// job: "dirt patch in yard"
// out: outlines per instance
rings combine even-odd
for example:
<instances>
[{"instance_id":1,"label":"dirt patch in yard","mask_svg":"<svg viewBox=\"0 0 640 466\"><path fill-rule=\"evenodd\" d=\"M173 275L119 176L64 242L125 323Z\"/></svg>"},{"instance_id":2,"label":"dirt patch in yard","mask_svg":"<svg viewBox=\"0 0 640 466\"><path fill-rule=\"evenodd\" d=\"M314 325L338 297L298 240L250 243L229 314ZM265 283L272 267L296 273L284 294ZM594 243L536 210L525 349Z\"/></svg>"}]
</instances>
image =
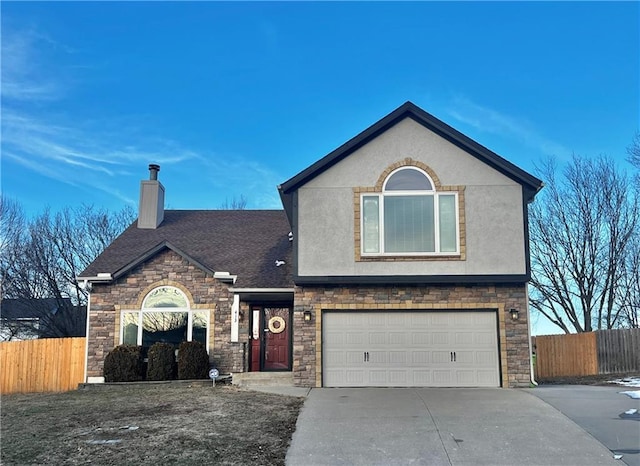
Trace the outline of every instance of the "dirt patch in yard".
<instances>
[{"instance_id":1,"label":"dirt patch in yard","mask_svg":"<svg viewBox=\"0 0 640 466\"><path fill-rule=\"evenodd\" d=\"M231 386L200 386L185 384L111 386L56 394L3 395L1 419L1 464L6 465L49 464L92 464L109 465L134 464L163 464L197 465L208 464L235 465L283 465L303 399L242 390Z\"/></svg>"}]
</instances>

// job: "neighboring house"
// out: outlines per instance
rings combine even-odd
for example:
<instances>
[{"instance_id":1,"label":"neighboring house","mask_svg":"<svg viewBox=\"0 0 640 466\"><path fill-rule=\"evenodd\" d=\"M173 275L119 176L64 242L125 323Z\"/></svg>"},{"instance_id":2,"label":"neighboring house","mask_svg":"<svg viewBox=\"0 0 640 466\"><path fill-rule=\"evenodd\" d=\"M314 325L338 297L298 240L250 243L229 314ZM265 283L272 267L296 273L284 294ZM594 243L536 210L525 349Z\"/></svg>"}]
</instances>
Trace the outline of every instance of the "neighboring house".
<instances>
[{"instance_id":1,"label":"neighboring house","mask_svg":"<svg viewBox=\"0 0 640 466\"><path fill-rule=\"evenodd\" d=\"M157 181L158 166L150 165L151 179L141 183L139 220L114 241L78 279L92 283L88 352L88 382L101 382L104 357L116 344L127 343L149 346L156 341L201 340L208 348L211 361L223 373L262 371L292 371L296 385L317 387L366 386L529 386L531 373L527 286L530 275L527 216L528 205L542 185L541 181L408 102L305 170L278 187L285 211L164 211L164 187Z\"/></svg>"},{"instance_id":2,"label":"neighboring house","mask_svg":"<svg viewBox=\"0 0 640 466\"><path fill-rule=\"evenodd\" d=\"M86 306L74 306L69 298L42 298L40 299L3 299L0 303L0 341L22 340L66 336L84 336L86 329ZM63 330L65 335L60 334Z\"/></svg>"}]
</instances>

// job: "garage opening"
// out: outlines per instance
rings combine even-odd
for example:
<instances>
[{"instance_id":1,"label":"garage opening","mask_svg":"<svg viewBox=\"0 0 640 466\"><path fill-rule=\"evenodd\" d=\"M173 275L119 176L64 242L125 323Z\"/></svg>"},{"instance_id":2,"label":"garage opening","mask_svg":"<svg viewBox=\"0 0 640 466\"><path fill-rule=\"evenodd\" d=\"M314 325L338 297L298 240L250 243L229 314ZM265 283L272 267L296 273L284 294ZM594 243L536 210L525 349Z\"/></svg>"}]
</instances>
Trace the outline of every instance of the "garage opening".
<instances>
[{"instance_id":1,"label":"garage opening","mask_svg":"<svg viewBox=\"0 0 640 466\"><path fill-rule=\"evenodd\" d=\"M323 312L322 333L323 386L328 387L500 387L500 377L496 310L478 311L447 311L397 311L387 312L329 311Z\"/></svg>"}]
</instances>

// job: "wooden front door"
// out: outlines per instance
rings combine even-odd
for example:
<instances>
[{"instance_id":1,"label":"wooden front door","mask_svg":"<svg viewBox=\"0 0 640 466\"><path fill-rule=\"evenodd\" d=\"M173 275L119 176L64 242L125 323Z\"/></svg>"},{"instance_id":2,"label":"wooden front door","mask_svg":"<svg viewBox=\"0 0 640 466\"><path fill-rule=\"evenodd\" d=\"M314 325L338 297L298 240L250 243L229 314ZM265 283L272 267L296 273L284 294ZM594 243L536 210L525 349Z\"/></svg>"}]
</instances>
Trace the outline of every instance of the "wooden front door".
<instances>
[{"instance_id":1,"label":"wooden front door","mask_svg":"<svg viewBox=\"0 0 640 466\"><path fill-rule=\"evenodd\" d=\"M266 371L291 371L291 308L286 306L280 307L268 307L266 306L262 308L261 319L262 325L261 366L261 370Z\"/></svg>"}]
</instances>

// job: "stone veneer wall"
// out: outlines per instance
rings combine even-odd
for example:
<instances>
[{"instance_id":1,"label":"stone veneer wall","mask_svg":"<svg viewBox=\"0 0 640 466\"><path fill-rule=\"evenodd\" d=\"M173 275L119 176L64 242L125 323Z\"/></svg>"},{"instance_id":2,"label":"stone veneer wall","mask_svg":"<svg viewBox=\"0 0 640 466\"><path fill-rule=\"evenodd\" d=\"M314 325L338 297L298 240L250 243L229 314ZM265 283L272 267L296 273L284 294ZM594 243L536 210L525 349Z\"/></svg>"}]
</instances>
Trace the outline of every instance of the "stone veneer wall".
<instances>
[{"instance_id":1,"label":"stone veneer wall","mask_svg":"<svg viewBox=\"0 0 640 466\"><path fill-rule=\"evenodd\" d=\"M502 383L503 387L528 387L530 383L530 350L526 285L495 286L480 285L476 286L365 286L341 287L337 286L315 287L296 287L294 298L294 317L293 368L295 385L299 386L320 387L322 383L322 310L387 310L452 310L495 309L498 313L499 333L498 337ZM515 321L508 315L511 308L519 309L519 319ZM303 311L312 311L312 323L304 322Z\"/></svg>"},{"instance_id":2,"label":"stone veneer wall","mask_svg":"<svg viewBox=\"0 0 640 466\"><path fill-rule=\"evenodd\" d=\"M245 366L248 331L241 326L238 343L230 343L232 294L228 289L228 285L215 279L171 250L165 250L134 269L127 275L110 284L94 284L91 294L90 325L88 339L87 377L102 377L104 360L108 352L120 343L120 310L139 310L146 295L154 288L164 285L174 286L184 291L190 302L191 309L210 310L209 347L210 362L223 373L241 372Z\"/></svg>"}]
</instances>

